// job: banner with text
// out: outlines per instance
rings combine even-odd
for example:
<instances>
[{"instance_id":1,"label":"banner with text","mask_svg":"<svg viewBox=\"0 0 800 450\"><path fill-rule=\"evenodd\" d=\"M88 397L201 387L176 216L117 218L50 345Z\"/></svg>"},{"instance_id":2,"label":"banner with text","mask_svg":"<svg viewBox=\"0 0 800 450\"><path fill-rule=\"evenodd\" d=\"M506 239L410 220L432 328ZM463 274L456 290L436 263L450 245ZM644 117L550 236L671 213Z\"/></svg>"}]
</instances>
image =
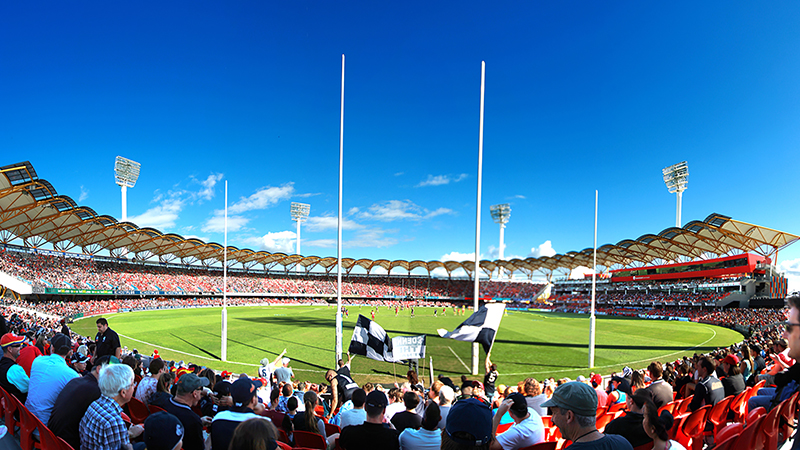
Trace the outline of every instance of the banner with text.
<instances>
[{"instance_id":1,"label":"banner with text","mask_svg":"<svg viewBox=\"0 0 800 450\"><path fill-rule=\"evenodd\" d=\"M398 336L391 339L393 355L395 361L414 359L422 359L425 357L426 335L421 335L419 336Z\"/></svg>"}]
</instances>

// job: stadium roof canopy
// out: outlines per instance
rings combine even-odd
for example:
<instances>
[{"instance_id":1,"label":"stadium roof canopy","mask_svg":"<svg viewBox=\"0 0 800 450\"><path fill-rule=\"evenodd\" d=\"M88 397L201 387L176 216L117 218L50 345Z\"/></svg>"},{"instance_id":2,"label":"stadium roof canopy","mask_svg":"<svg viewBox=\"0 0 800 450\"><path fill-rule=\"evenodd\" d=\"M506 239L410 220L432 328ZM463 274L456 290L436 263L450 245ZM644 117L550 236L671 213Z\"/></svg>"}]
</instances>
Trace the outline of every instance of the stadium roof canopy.
<instances>
[{"instance_id":1,"label":"stadium roof canopy","mask_svg":"<svg viewBox=\"0 0 800 450\"><path fill-rule=\"evenodd\" d=\"M29 161L0 167L0 243L7 244L21 238L26 247L40 248L49 242L56 251L72 251L78 247L84 254L97 255L104 250L112 257L122 258L131 252L138 261L150 260L157 257L160 262L171 262L179 259L184 264L212 265L223 261L223 245L163 232L153 228L143 228L129 222L119 222L111 216L99 215L89 207L77 205L70 197L59 195L50 183L38 177ZM800 236L738 221L719 214L711 214L705 220L688 222L684 227L670 227L660 232L601 246L597 251L597 264L604 267L630 267L705 259L750 252L767 257L798 240ZM531 277L536 270L547 274L559 269L570 270L580 266L591 267L593 248L547 257L504 260L482 260L479 268L488 275L500 268L507 272L519 271ZM336 257L303 256L244 249L228 246L229 265L239 264L248 269L260 264L267 270L282 265L285 271L298 266L308 271L318 266L329 273L336 265ZM348 273L358 266L369 272L379 267L390 272L398 267L409 272L419 268L427 270L429 275L435 269L443 269L449 274L461 268L471 276L475 269L473 261L376 260L343 258L342 267Z\"/></svg>"}]
</instances>

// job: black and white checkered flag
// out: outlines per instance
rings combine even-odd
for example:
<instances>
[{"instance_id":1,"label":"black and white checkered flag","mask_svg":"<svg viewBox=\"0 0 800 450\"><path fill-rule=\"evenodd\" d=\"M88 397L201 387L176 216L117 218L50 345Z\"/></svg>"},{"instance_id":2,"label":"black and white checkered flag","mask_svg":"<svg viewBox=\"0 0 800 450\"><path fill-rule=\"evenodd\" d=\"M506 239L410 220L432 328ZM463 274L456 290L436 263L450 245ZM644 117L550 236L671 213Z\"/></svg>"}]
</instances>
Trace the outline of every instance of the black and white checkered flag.
<instances>
[{"instance_id":1,"label":"black and white checkered flag","mask_svg":"<svg viewBox=\"0 0 800 450\"><path fill-rule=\"evenodd\" d=\"M359 315L353 334L349 348L349 353L365 356L371 359L382 361L393 361L392 350L392 343L390 339L383 328L375 322L362 315Z\"/></svg>"}]
</instances>

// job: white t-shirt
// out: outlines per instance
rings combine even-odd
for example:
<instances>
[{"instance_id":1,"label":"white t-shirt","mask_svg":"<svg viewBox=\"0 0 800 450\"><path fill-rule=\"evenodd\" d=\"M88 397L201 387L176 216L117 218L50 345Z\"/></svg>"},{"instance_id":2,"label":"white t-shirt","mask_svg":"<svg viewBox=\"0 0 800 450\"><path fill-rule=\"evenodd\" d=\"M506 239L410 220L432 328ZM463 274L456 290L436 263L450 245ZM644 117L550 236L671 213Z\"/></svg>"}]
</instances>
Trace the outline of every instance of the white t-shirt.
<instances>
[{"instance_id":1,"label":"white t-shirt","mask_svg":"<svg viewBox=\"0 0 800 450\"><path fill-rule=\"evenodd\" d=\"M505 432L496 437L498 443L502 446L503 450L513 450L533 445L544 441L544 428L542 420L538 413L531 408L527 408L530 416L519 423L513 425Z\"/></svg>"}]
</instances>

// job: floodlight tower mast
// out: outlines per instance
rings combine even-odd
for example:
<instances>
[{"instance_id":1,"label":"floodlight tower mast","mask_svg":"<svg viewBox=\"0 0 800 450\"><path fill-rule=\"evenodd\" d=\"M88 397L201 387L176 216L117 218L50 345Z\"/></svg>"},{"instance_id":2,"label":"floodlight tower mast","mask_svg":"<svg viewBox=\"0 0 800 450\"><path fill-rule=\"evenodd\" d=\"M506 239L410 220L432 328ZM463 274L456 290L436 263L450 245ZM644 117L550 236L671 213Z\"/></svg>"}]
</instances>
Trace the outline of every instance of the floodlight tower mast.
<instances>
[{"instance_id":1,"label":"floodlight tower mast","mask_svg":"<svg viewBox=\"0 0 800 450\"><path fill-rule=\"evenodd\" d=\"M139 176L141 164L126 158L117 155L115 162L115 178L116 182L121 188L121 196L122 212L121 221L123 222L127 221L127 196L126 194L127 188L133 188Z\"/></svg>"},{"instance_id":2,"label":"floodlight tower mast","mask_svg":"<svg viewBox=\"0 0 800 450\"><path fill-rule=\"evenodd\" d=\"M511 209L509 204L504 204L491 205L490 210L491 216L494 222L500 224L499 247L498 259L501 260L504 258L504 229L510 218Z\"/></svg>"},{"instance_id":3,"label":"floodlight tower mast","mask_svg":"<svg viewBox=\"0 0 800 450\"><path fill-rule=\"evenodd\" d=\"M291 216L293 221L297 222L296 240L297 238L296 249L296 254L299 255L301 251L300 234L301 223L307 220L310 213L310 205L296 202L292 202L290 209Z\"/></svg>"},{"instance_id":4,"label":"floodlight tower mast","mask_svg":"<svg viewBox=\"0 0 800 450\"><path fill-rule=\"evenodd\" d=\"M682 193L686 190L688 182L688 174L689 176L687 161L681 162L662 169L663 178L669 192L670 193L677 193L676 220L676 227L682 227L681 219Z\"/></svg>"}]
</instances>

